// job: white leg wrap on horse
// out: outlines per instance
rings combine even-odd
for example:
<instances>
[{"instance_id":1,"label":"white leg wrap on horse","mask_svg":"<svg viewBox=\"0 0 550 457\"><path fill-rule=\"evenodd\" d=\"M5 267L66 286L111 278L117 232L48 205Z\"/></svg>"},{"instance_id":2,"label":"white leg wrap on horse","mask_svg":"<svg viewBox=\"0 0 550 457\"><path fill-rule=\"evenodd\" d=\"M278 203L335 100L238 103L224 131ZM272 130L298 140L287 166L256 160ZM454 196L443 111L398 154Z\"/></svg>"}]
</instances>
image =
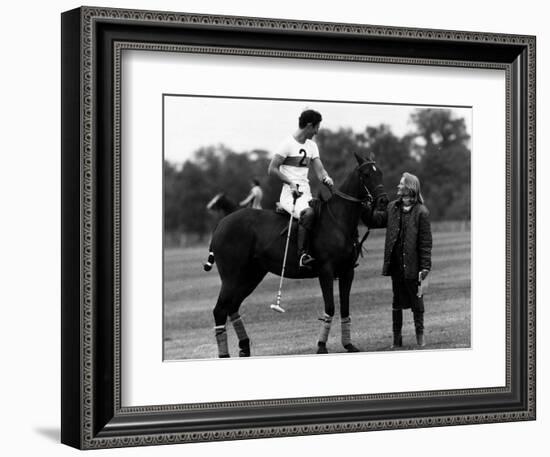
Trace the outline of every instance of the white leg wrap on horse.
<instances>
[{"instance_id":1,"label":"white leg wrap on horse","mask_svg":"<svg viewBox=\"0 0 550 457\"><path fill-rule=\"evenodd\" d=\"M238 313L229 316L237 336L239 341L245 340L249 338L246 332L243 321Z\"/></svg>"},{"instance_id":2,"label":"white leg wrap on horse","mask_svg":"<svg viewBox=\"0 0 550 457\"><path fill-rule=\"evenodd\" d=\"M341 318L341 337L342 345L345 346L351 343L351 317Z\"/></svg>"},{"instance_id":3,"label":"white leg wrap on horse","mask_svg":"<svg viewBox=\"0 0 550 457\"><path fill-rule=\"evenodd\" d=\"M219 357L229 357L229 353L227 335L226 329L224 325L222 326L215 326L215 335L217 343L218 349L218 353Z\"/></svg>"},{"instance_id":4,"label":"white leg wrap on horse","mask_svg":"<svg viewBox=\"0 0 550 457\"><path fill-rule=\"evenodd\" d=\"M325 313L323 318L319 320L321 320L322 321L320 333L318 341L323 343L327 342L331 326L332 321L332 317Z\"/></svg>"}]
</instances>

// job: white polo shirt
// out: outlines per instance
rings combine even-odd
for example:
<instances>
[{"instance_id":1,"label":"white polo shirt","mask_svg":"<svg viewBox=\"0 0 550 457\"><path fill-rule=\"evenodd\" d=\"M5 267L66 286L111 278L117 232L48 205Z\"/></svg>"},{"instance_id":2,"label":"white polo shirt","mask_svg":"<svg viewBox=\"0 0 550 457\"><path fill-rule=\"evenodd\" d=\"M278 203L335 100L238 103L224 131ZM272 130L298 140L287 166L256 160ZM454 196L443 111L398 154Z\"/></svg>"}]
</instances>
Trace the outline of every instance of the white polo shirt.
<instances>
[{"instance_id":1,"label":"white polo shirt","mask_svg":"<svg viewBox=\"0 0 550 457\"><path fill-rule=\"evenodd\" d=\"M303 144L298 142L291 134L281 144L276 152L285 159L283 163L279 168L280 172L284 174L290 181L301 186L309 186L308 173L310 164L312 160L319 157L319 151L315 142L308 139Z\"/></svg>"}]
</instances>

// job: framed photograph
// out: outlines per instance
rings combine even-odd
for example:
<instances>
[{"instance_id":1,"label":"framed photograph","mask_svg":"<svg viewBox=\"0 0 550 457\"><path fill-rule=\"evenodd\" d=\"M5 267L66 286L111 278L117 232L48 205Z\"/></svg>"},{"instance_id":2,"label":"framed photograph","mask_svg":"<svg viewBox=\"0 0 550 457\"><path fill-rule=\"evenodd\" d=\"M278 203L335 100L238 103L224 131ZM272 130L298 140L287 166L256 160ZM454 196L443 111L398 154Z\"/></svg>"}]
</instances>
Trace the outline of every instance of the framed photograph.
<instances>
[{"instance_id":1,"label":"framed photograph","mask_svg":"<svg viewBox=\"0 0 550 457\"><path fill-rule=\"evenodd\" d=\"M535 420L535 37L512 35L83 7L62 14L62 443L87 449L529 420Z\"/></svg>"}]
</instances>

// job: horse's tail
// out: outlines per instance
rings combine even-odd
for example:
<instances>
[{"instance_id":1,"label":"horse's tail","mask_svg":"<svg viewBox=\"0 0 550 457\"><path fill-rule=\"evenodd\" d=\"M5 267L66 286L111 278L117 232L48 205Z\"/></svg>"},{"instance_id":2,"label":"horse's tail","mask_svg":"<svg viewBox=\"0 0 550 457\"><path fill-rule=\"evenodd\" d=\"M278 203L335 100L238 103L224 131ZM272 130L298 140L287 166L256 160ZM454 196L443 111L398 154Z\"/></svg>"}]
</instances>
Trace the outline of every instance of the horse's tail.
<instances>
[{"instance_id":1,"label":"horse's tail","mask_svg":"<svg viewBox=\"0 0 550 457\"><path fill-rule=\"evenodd\" d=\"M204 270L207 272L211 270L213 265L215 261L214 254L211 247L210 246L209 253L207 260L203 265Z\"/></svg>"}]
</instances>

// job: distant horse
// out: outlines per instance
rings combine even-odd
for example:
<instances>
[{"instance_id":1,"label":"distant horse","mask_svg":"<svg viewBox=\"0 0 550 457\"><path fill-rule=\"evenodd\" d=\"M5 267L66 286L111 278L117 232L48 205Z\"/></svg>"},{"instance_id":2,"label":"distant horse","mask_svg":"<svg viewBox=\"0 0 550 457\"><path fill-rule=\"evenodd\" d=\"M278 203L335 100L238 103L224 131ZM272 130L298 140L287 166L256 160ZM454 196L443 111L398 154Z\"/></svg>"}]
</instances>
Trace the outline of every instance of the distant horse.
<instances>
[{"instance_id":1,"label":"distant horse","mask_svg":"<svg viewBox=\"0 0 550 457\"><path fill-rule=\"evenodd\" d=\"M225 193L219 193L214 196L206 206L207 209L213 211L218 211L225 215L229 214L235 211L240 208L240 207L225 195Z\"/></svg>"},{"instance_id":2,"label":"distant horse","mask_svg":"<svg viewBox=\"0 0 550 457\"><path fill-rule=\"evenodd\" d=\"M362 209L373 203L377 209L385 209L388 201L382 182L382 174L373 161L364 159L356 155L358 165L347 177L339 189L334 191L333 197L320 205L310 243L312 254L316 260L313 269L299 268L295 232L291 237L285 273L287 278L309 278L318 277L322 291L325 312L318 341L317 353L327 353L326 344L335 311L333 285L334 278L339 279L340 310L342 330L342 344L349 353L360 351L351 343L351 325L349 313L349 300L357 254L357 228ZM239 308L244 299L252 293L268 272L281 275L288 217L269 210L243 209L232 213L221 220L214 231L210 247L209 265L216 261L222 284L218 299L214 309L215 331L219 357L229 357L226 328L227 317L231 320L239 341L239 355L243 357L250 356L250 341L239 313Z\"/></svg>"}]
</instances>

